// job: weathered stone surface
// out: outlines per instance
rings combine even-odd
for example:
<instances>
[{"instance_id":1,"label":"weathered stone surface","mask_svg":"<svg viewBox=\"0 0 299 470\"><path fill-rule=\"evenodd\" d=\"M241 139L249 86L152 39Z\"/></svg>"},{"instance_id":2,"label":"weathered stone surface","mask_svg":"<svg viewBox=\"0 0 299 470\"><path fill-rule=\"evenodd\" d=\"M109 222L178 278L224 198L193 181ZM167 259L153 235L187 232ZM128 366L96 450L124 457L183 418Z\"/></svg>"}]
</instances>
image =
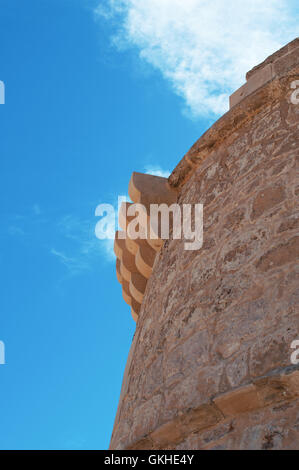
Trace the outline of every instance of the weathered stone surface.
<instances>
[{"instance_id":1,"label":"weathered stone surface","mask_svg":"<svg viewBox=\"0 0 299 470\"><path fill-rule=\"evenodd\" d=\"M293 368L289 372L286 368L281 374L257 379L253 383L214 397L212 402L202 404L194 408L188 408L183 412L179 411L176 415L128 446L128 449L187 449L236 449L264 449L277 448L279 442L281 446L284 438L287 448L296 448L294 440L298 436L299 424L299 414L291 417L288 411L298 410L297 401L299 394L299 371ZM151 428L153 422L146 417L145 423ZM281 432L277 432L277 420L282 424ZM129 441L135 438L134 432L125 438ZM294 424L290 432L286 425L290 423ZM123 448L123 441L119 440L118 448ZM116 436L119 429L115 428L114 435ZM150 400L147 404L155 405ZM148 429L144 425L143 430Z\"/></svg>"},{"instance_id":2,"label":"weathered stone surface","mask_svg":"<svg viewBox=\"0 0 299 470\"><path fill-rule=\"evenodd\" d=\"M218 398L214 399L216 405L222 412L226 416L235 416L241 413L245 413L256 409L262 407L262 401L258 395L256 387L251 384L246 387L237 390L233 392L229 392L226 394Z\"/></svg>"},{"instance_id":3,"label":"weathered stone surface","mask_svg":"<svg viewBox=\"0 0 299 470\"><path fill-rule=\"evenodd\" d=\"M298 326L291 321L288 325L274 332L266 334L254 343L251 349L250 360L250 372L252 377L257 376L262 376L270 372L271 370L286 366L290 364L290 346L293 339L298 337Z\"/></svg>"},{"instance_id":4,"label":"weathered stone surface","mask_svg":"<svg viewBox=\"0 0 299 470\"><path fill-rule=\"evenodd\" d=\"M157 255L145 290L134 339L132 357L110 448L192 449L299 449L299 383L297 366L291 364L291 341L299 339L298 238L298 176L295 171L299 155L299 113L290 100L291 82L299 77L298 58L294 52L297 47L290 46L270 60L276 76L238 103L203 135L174 171L169 180L170 185L178 190L178 203L204 203L204 243L201 251L185 252L183 240L167 240Z\"/></svg>"},{"instance_id":5,"label":"weathered stone surface","mask_svg":"<svg viewBox=\"0 0 299 470\"><path fill-rule=\"evenodd\" d=\"M255 198L253 203L252 214L252 218L253 220L262 215L268 210L285 200L286 196L285 191L283 186L271 186L267 188L262 190L261 190Z\"/></svg>"},{"instance_id":6,"label":"weathered stone surface","mask_svg":"<svg viewBox=\"0 0 299 470\"><path fill-rule=\"evenodd\" d=\"M230 106L231 108L237 104L246 97L248 96L262 86L266 84L266 83L274 78L274 72L272 64L266 64L263 68L259 69L253 74L249 77L246 84L245 84L239 89L230 96Z\"/></svg>"},{"instance_id":7,"label":"weathered stone surface","mask_svg":"<svg viewBox=\"0 0 299 470\"><path fill-rule=\"evenodd\" d=\"M278 267L296 260L299 254L299 236L297 236L292 238L286 242L282 242L265 253L256 264L257 268L262 271L267 271L276 267Z\"/></svg>"},{"instance_id":8,"label":"weathered stone surface","mask_svg":"<svg viewBox=\"0 0 299 470\"><path fill-rule=\"evenodd\" d=\"M133 420L132 427L130 435L130 439L132 443L141 439L139 438L145 436L155 429L156 429L159 423L160 419L159 417L160 415L159 411L161 406L162 400L162 395L155 395L150 399L134 410Z\"/></svg>"}]
</instances>

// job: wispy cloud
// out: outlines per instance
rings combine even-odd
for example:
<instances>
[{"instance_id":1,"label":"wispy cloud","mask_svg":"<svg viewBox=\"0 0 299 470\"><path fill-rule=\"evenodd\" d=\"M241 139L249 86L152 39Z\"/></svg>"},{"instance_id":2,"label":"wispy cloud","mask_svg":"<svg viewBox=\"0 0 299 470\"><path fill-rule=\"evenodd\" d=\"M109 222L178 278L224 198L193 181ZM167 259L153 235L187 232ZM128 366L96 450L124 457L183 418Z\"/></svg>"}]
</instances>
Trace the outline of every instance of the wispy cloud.
<instances>
[{"instance_id":1,"label":"wispy cloud","mask_svg":"<svg viewBox=\"0 0 299 470\"><path fill-rule=\"evenodd\" d=\"M98 242L100 242L106 256L106 259L109 261L115 262L116 258L114 251L114 240L108 239L106 240L102 240Z\"/></svg>"},{"instance_id":2,"label":"wispy cloud","mask_svg":"<svg viewBox=\"0 0 299 470\"><path fill-rule=\"evenodd\" d=\"M86 270L91 269L94 264L103 258L109 261L115 260L115 256L113 252L113 240L98 240L95 235L94 230L96 222L95 218L85 220L79 217L69 214L61 218L57 225L59 231L63 238L60 238L61 245L65 247L67 240L67 248L51 248L50 252L58 258L62 264L68 268L70 274L74 275Z\"/></svg>"},{"instance_id":3,"label":"wispy cloud","mask_svg":"<svg viewBox=\"0 0 299 470\"><path fill-rule=\"evenodd\" d=\"M228 109L228 95L243 83L247 71L289 41L295 38L298 33L298 10L296 0L251 0L247 3L243 0L182 0L101 0L95 12L97 17L113 22L115 30L112 40L117 48L134 47L139 50L140 58L159 70L171 84L176 93L184 98L186 106L194 116L204 115L212 117L221 114Z\"/></svg>"},{"instance_id":4,"label":"wispy cloud","mask_svg":"<svg viewBox=\"0 0 299 470\"><path fill-rule=\"evenodd\" d=\"M166 178L168 178L171 172L168 170L163 170L160 166L156 165L149 165L145 167L145 173Z\"/></svg>"},{"instance_id":5,"label":"wispy cloud","mask_svg":"<svg viewBox=\"0 0 299 470\"><path fill-rule=\"evenodd\" d=\"M27 209L26 213L22 214L10 214L6 215L8 224L7 227L7 233L12 236L24 237L29 235L29 233L33 231L33 224L37 223L37 219L42 213L40 206L37 203ZM39 224L45 221L39 218Z\"/></svg>"},{"instance_id":6,"label":"wispy cloud","mask_svg":"<svg viewBox=\"0 0 299 470\"><path fill-rule=\"evenodd\" d=\"M50 251L50 253L58 258L62 263L72 274L76 274L88 268L88 264L84 258L85 257L72 257L68 256L64 253L53 248Z\"/></svg>"},{"instance_id":7,"label":"wispy cloud","mask_svg":"<svg viewBox=\"0 0 299 470\"><path fill-rule=\"evenodd\" d=\"M25 235L25 231L20 227L16 225L10 225L8 228L8 234L12 236L23 236Z\"/></svg>"},{"instance_id":8,"label":"wispy cloud","mask_svg":"<svg viewBox=\"0 0 299 470\"><path fill-rule=\"evenodd\" d=\"M69 275L77 275L95 268L104 262L115 262L115 255L113 250L114 240L99 240L95 234L95 228L98 218L94 216L95 203L89 203L82 214L82 209L76 214L71 213L64 215L58 215L56 210L52 211L42 210L39 204L35 204L25 209L23 213L19 214L7 214L1 234L9 236L26 244L26 251L31 245L45 249L47 253L56 258L59 262L65 266ZM117 198L113 198L113 205L117 214Z\"/></svg>"}]
</instances>

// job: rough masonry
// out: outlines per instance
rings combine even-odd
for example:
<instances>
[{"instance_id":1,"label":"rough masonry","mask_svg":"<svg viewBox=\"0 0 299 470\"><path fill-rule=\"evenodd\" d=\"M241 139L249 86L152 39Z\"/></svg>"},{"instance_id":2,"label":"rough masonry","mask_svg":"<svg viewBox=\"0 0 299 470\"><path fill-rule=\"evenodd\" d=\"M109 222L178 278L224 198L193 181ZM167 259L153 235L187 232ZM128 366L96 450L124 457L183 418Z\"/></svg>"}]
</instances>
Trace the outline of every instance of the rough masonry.
<instances>
[{"instance_id":1,"label":"rough masonry","mask_svg":"<svg viewBox=\"0 0 299 470\"><path fill-rule=\"evenodd\" d=\"M128 359L110 447L116 449L299 449L299 366L291 363L291 342L299 338L298 284L298 205L299 181L298 177L299 105L292 102L292 83L299 78L299 40L296 39L247 74L247 83L230 98L231 109L198 140L174 170L166 185L179 204L204 203L204 244L200 251L184 251L184 240L166 240L153 252L148 272L135 270L137 248L126 271L121 267L124 251L118 250L118 276L129 279L126 286L129 304L137 295L139 307L135 313L136 331ZM131 278L134 272L141 273L147 281L142 285Z\"/></svg>"}]
</instances>

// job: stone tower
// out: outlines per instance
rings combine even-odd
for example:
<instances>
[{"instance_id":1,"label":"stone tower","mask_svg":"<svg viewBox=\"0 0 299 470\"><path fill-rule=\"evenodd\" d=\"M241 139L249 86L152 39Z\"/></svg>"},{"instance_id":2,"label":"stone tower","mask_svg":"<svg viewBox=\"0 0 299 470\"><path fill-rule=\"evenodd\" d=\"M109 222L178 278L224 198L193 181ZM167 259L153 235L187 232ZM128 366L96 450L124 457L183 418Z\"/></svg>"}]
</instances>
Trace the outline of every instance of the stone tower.
<instances>
[{"instance_id":1,"label":"stone tower","mask_svg":"<svg viewBox=\"0 0 299 470\"><path fill-rule=\"evenodd\" d=\"M197 141L167 179L134 173L130 182L129 193L132 201L147 206L152 203L204 204L203 246L200 250L186 251L182 239L131 240L128 232L124 240L118 232L115 242L118 279L122 285L124 299L131 307L137 325L126 368L110 449L299 449L299 362L291 359L293 341L299 340L298 273L298 206L299 180L296 174L296 162L299 156L299 41L298 37L247 74L247 82L230 97L230 110ZM126 203L120 212L120 225L125 233L130 219L125 210L131 205Z\"/></svg>"}]
</instances>

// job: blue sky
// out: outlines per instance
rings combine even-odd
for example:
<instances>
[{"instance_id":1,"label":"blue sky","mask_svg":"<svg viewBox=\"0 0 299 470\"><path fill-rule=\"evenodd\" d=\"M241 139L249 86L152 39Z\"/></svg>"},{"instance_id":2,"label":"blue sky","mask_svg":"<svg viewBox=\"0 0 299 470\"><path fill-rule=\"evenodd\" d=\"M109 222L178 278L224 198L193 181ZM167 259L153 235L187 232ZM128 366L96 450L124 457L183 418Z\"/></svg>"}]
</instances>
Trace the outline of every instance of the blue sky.
<instances>
[{"instance_id":1,"label":"blue sky","mask_svg":"<svg viewBox=\"0 0 299 470\"><path fill-rule=\"evenodd\" d=\"M249 47L245 62L230 38L225 45L225 59L239 75L233 79L218 60L221 35L228 37L224 30L205 58L199 51L205 37L199 36L189 49L187 39L181 51L174 42L184 27L173 18L170 25L162 21L158 25L152 9L142 10L140 5L149 7L151 2L141 0L105 2L81 0L0 0L0 78L6 85L5 105L0 106L0 126L1 249L0 339L5 343L6 365L0 365L0 449L104 449L108 447L116 411L124 368L135 328L128 306L124 303L115 273L115 264L109 245L96 239L94 232L96 223L95 208L99 203L115 203L118 195L126 194L132 171L171 171L194 142L225 109L229 92L242 83L242 78L248 68L295 36L293 26L294 14L286 15L281 32L274 34L270 31L264 49ZM274 10L268 11L271 21L257 26L260 33L277 22L281 2L270 0ZM185 0L190 8L184 24L193 27L189 22L195 1ZM169 12L169 0L163 0L161 17ZM200 59L198 63L194 59L195 49ZM206 71L197 80L198 70ZM287 1L290 10L296 4ZM247 22L249 32L253 23Z\"/></svg>"}]
</instances>

